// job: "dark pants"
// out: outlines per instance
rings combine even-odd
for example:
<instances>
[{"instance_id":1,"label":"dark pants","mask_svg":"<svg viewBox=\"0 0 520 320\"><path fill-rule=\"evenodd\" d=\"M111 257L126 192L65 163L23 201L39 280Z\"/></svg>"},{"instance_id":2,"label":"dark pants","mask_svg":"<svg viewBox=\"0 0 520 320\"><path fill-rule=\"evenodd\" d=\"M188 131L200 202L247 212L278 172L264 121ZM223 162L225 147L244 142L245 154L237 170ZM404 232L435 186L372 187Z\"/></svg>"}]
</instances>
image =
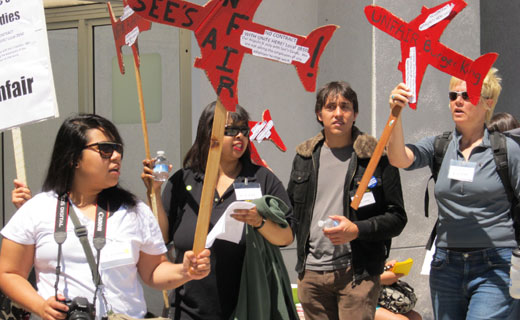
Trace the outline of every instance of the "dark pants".
<instances>
[{"instance_id":1,"label":"dark pants","mask_svg":"<svg viewBox=\"0 0 520 320\"><path fill-rule=\"evenodd\" d=\"M353 286L353 273L351 268L329 271L316 271L306 270L299 275L298 286L298 296L303 308L306 320L341 319L364 319L362 320L374 319L375 311L380 291L380 275L367 277L362 280L358 281Z\"/></svg>"}]
</instances>

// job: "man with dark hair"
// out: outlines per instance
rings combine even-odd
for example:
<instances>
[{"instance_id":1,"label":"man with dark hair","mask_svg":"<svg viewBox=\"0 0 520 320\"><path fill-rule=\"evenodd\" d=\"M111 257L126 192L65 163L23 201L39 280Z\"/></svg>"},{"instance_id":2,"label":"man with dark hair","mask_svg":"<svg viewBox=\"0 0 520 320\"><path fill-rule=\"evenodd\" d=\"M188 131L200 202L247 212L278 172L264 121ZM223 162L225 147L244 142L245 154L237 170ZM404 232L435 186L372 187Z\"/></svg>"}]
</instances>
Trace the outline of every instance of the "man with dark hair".
<instances>
[{"instance_id":1,"label":"man with dark hair","mask_svg":"<svg viewBox=\"0 0 520 320\"><path fill-rule=\"evenodd\" d=\"M360 132L354 125L358 112L357 95L347 82L338 81L328 83L319 90L316 101L315 112L318 121L324 129L314 137L297 146L288 188L296 220L293 226L297 236L297 247L298 297L303 307L306 319L373 319L380 290L379 277L383 270L390 245L390 239L400 234L408 220L404 208L399 173L397 169L389 165L386 155L381 158L358 210L350 209L350 202L362 177L374 148L377 143L376 139Z\"/></svg>"}]
</instances>

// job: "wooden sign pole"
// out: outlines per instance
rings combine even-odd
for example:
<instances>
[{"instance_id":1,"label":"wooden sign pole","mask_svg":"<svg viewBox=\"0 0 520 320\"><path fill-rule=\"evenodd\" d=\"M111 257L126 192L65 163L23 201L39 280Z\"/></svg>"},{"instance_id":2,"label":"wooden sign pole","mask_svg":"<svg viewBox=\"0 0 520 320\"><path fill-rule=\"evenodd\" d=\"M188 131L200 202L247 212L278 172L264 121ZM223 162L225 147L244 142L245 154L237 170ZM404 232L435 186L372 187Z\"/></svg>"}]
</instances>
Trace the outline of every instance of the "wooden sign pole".
<instances>
[{"instance_id":1,"label":"wooden sign pole","mask_svg":"<svg viewBox=\"0 0 520 320\"><path fill-rule=\"evenodd\" d=\"M146 118L142 88L142 84L141 80L140 69L134 59L135 74L136 76L137 88L139 103L141 122L144 140L145 153L147 159L151 159L148 135ZM158 214L157 205L154 188L151 188L149 192L150 192L149 198L151 199L152 210L155 217L158 218Z\"/></svg>"},{"instance_id":2,"label":"wooden sign pole","mask_svg":"<svg viewBox=\"0 0 520 320\"><path fill-rule=\"evenodd\" d=\"M18 126L11 129L12 133L12 137L13 141L14 153L16 169L17 179L23 183L27 186L26 174L25 167L23 147L21 132L21 130Z\"/></svg>"},{"instance_id":3,"label":"wooden sign pole","mask_svg":"<svg viewBox=\"0 0 520 320\"><path fill-rule=\"evenodd\" d=\"M141 122L143 134L145 151L145 155L147 159L151 159L145 110L144 103L141 77L140 70L140 60L137 44L137 38L139 33L150 29L152 23L133 14L125 15L116 21L110 2L107 2L107 5L111 21L116 47L118 61L121 74L125 74L123 60L123 56L121 50L122 46L127 45L132 48L139 104ZM148 191L148 195L154 216L158 220L157 198L153 187ZM163 298L166 311L169 307L167 290L163 290ZM127 13L127 2L123 0L123 4L125 7L125 13ZM127 35L132 35L128 40ZM133 33L137 29L137 34Z\"/></svg>"},{"instance_id":4,"label":"wooden sign pole","mask_svg":"<svg viewBox=\"0 0 520 320\"><path fill-rule=\"evenodd\" d=\"M351 203L351 207L356 210L357 210L364 194L367 189L370 180L377 166L382 155L384 149L392 132L396 122L403 108L399 106L395 106L392 110L384 130L372 155L362 178L360 182L357 190Z\"/></svg>"},{"instance_id":5,"label":"wooden sign pole","mask_svg":"<svg viewBox=\"0 0 520 320\"><path fill-rule=\"evenodd\" d=\"M151 159L149 143L146 118L144 103L142 88L142 84L141 80L140 69L136 62L136 59L134 59L134 65L136 78L140 112L142 129L143 133L145 150L146 158ZM149 198L151 202L152 211L156 219L158 220L158 213L156 195L153 186L149 191ZM168 297L167 290L163 290L163 301L166 308L170 307L169 306L169 301Z\"/></svg>"},{"instance_id":6,"label":"wooden sign pole","mask_svg":"<svg viewBox=\"0 0 520 320\"><path fill-rule=\"evenodd\" d=\"M222 147L222 143L226 121L226 110L218 97L215 109L212 130L211 139L206 166L198 216L194 239L193 250L196 255L204 250L209 226L213 203L220 162Z\"/></svg>"}]
</instances>

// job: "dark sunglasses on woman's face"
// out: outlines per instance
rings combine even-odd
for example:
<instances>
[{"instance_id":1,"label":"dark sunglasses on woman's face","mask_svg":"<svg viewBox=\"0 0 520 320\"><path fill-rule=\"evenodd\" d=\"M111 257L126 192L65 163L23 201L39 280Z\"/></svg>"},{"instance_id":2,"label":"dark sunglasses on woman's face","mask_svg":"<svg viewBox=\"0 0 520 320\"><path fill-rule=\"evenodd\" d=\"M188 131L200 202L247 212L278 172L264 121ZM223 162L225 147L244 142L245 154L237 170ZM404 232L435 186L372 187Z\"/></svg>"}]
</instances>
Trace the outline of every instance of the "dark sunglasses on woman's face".
<instances>
[{"instance_id":1,"label":"dark sunglasses on woman's face","mask_svg":"<svg viewBox=\"0 0 520 320\"><path fill-rule=\"evenodd\" d=\"M243 134L246 138L247 137L249 136L250 128L248 127L242 127L230 126L226 126L225 128L224 135L227 136L234 136L238 135L239 132Z\"/></svg>"},{"instance_id":2,"label":"dark sunglasses on woman's face","mask_svg":"<svg viewBox=\"0 0 520 320\"><path fill-rule=\"evenodd\" d=\"M454 101L458 98L459 94L465 101L469 101L469 96L467 92L468 91L457 92L459 91L450 91L449 93L449 97L450 101Z\"/></svg>"},{"instance_id":3,"label":"dark sunglasses on woman's face","mask_svg":"<svg viewBox=\"0 0 520 320\"><path fill-rule=\"evenodd\" d=\"M110 159L112 156L114 151L117 151L122 157L123 155L123 145L119 143L111 142L97 142L99 143L95 143L87 145L82 149L85 149L97 146L97 150L102 158L106 159Z\"/></svg>"}]
</instances>

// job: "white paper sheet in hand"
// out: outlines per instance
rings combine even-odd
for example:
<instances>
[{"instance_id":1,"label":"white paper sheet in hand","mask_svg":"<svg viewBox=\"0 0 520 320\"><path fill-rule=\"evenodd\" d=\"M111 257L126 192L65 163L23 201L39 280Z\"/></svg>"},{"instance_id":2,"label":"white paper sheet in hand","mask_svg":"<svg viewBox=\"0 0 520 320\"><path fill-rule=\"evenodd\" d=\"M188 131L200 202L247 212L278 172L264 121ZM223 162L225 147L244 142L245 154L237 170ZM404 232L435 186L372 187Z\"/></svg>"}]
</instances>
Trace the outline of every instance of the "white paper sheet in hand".
<instances>
[{"instance_id":1,"label":"white paper sheet in hand","mask_svg":"<svg viewBox=\"0 0 520 320\"><path fill-rule=\"evenodd\" d=\"M435 242L435 240L434 239L431 249L426 251L424 260L420 274L423 275L430 275L431 263L432 262L434 253L436 249Z\"/></svg>"},{"instance_id":2,"label":"white paper sheet in hand","mask_svg":"<svg viewBox=\"0 0 520 320\"><path fill-rule=\"evenodd\" d=\"M229 205L224 213L209 233L206 240L206 248L210 248L213 244L216 239L226 240L231 242L238 243L242 236L243 227L244 223L239 221L235 219L230 216L236 209L250 209L256 206L252 202L240 201L235 201Z\"/></svg>"}]
</instances>

